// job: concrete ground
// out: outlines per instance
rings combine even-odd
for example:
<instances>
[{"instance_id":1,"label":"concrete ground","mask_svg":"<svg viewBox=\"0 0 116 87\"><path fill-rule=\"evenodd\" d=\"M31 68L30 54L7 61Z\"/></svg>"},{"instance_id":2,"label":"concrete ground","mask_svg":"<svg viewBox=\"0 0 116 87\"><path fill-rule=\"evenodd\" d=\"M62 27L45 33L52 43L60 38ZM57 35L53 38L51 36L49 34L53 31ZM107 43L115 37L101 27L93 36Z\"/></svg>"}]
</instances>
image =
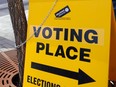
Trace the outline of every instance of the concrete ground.
<instances>
[{"instance_id":1,"label":"concrete ground","mask_svg":"<svg viewBox=\"0 0 116 87\"><path fill-rule=\"evenodd\" d=\"M8 6L6 0L0 0L0 51L7 51L13 49L15 49L15 40L13 30L11 21L8 9ZM28 13L28 0L24 0L25 12L27 16Z\"/></svg>"}]
</instances>

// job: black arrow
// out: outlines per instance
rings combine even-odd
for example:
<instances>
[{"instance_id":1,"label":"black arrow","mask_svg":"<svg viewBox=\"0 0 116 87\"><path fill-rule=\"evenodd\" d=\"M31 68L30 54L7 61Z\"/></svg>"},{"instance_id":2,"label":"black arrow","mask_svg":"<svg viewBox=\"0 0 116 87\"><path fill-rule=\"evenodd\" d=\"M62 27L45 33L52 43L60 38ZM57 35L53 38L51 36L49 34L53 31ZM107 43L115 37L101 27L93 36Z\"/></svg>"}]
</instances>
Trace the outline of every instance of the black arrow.
<instances>
[{"instance_id":1,"label":"black arrow","mask_svg":"<svg viewBox=\"0 0 116 87\"><path fill-rule=\"evenodd\" d=\"M78 80L78 84L85 84L86 83L95 82L95 80L93 79L85 73L84 73L80 68L78 73L76 72L71 71L58 68L56 68L54 67L41 64L32 62L31 64L31 68L43 71L48 72L54 74L55 74L69 78L73 79Z\"/></svg>"}]
</instances>

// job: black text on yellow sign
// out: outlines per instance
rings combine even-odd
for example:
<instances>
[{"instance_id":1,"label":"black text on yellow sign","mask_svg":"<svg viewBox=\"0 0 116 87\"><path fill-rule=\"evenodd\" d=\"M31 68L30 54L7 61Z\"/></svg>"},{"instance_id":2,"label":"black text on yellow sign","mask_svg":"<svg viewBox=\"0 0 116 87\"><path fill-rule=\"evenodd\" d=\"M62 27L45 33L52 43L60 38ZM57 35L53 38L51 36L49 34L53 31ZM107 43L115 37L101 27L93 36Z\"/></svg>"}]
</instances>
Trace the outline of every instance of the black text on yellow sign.
<instances>
[{"instance_id":1,"label":"black text on yellow sign","mask_svg":"<svg viewBox=\"0 0 116 87\"><path fill-rule=\"evenodd\" d=\"M96 30L92 29L87 29L84 33L83 29L74 29L60 28L56 28L44 27L44 28L33 26L33 32L35 32L34 36L36 37L34 38L40 38L39 36L41 35L43 39L51 39L54 31L55 33L55 38L53 39L57 40L61 40L59 39L63 37L60 36L60 33L63 33L64 35L64 41L68 41L69 40L73 42L74 41L76 41L82 43L83 41L82 42L82 37L84 37L84 39L87 43L92 44L98 44L98 34ZM45 51L45 54L43 55L53 56L57 57L61 56L61 58L67 58L71 60L74 60L78 58L78 56L80 61L91 63L89 62L91 62L90 55L91 49L87 48L82 48L78 49L74 46L68 46L66 50L65 48L64 50L63 45L59 45L56 47L56 51L55 52L51 52L50 49L51 46L50 43L46 43L46 44L42 42L37 42L36 47L36 53L41 53L41 51ZM79 68L79 72L75 72L71 71L58 68L54 67L41 64L32 62L31 64L31 68L47 72L55 74L69 78L73 79L78 80L78 84L82 84L86 83L95 82L95 80L93 79L80 69ZM39 80L35 79L37 80L30 79L32 80L29 81L29 75L27 80L33 84L34 82L37 86L39 84ZM73 51L74 53L74 55L73 55L69 52ZM80 50L80 53L78 53L78 50ZM67 37L71 36L70 37L70 38ZM58 86L60 86L59 84ZM71 33L68 33L69 32Z\"/></svg>"},{"instance_id":2,"label":"black text on yellow sign","mask_svg":"<svg viewBox=\"0 0 116 87\"><path fill-rule=\"evenodd\" d=\"M63 38L65 42L66 41L73 41L71 42L75 41L83 43L81 42L83 42L82 37L84 37L84 39L87 43L92 44L98 44L98 34L96 30L92 29L88 29L88 30L84 32L83 29L75 29L61 28L57 28L43 27L45 28L37 27L33 26L33 29L35 33L36 31L35 36L37 38L39 38L40 32L41 34L43 39L51 39L53 35L53 32L55 32L55 38L53 39L57 40L61 40L59 39ZM51 52L50 49L51 46L50 43L47 43L45 44L41 42L37 42L36 53L40 53L41 51L45 50L45 55L54 56L56 57L61 56L62 58L66 58L66 57L72 60L73 60L79 57L80 61L89 62L90 62L91 59L89 57L91 50L92 49L87 48L83 48L77 49L76 47L72 46L71 45L66 48L68 49L64 49L63 47L64 46L59 44L57 47L55 52ZM76 54L72 55L70 54L70 51L72 51ZM63 37L59 34L63 33L64 36ZM78 50L80 50L80 53L78 53ZM80 56L77 55L79 54ZM84 58L87 57L89 58ZM91 34L91 38L90 36Z\"/></svg>"},{"instance_id":3,"label":"black text on yellow sign","mask_svg":"<svg viewBox=\"0 0 116 87\"><path fill-rule=\"evenodd\" d=\"M109 54L110 39L110 35L111 21L111 0L70 0L58 0L46 22L40 27L39 27L49 11L54 2L53 1L55 0L49 0L51 1L45 0L30 0L29 18L28 29L27 37L28 39L30 35L34 33L34 36L27 42L26 47L26 56L25 65L24 78L24 82L23 86L26 87L107 87L108 76ZM61 13L64 12L66 13Z\"/></svg>"}]
</instances>

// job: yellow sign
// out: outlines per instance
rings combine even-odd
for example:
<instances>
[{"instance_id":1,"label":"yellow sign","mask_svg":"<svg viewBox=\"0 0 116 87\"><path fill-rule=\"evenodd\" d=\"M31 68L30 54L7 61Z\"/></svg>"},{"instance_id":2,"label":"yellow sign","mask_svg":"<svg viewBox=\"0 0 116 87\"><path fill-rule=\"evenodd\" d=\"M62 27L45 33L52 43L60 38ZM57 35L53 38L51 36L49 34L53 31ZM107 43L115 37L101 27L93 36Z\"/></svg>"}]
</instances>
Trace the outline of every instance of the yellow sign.
<instances>
[{"instance_id":1,"label":"yellow sign","mask_svg":"<svg viewBox=\"0 0 116 87\"><path fill-rule=\"evenodd\" d=\"M108 73L109 61L110 39L111 17L111 0L59 0L55 2L53 1L55 0L30 0L29 3L29 18L28 29L27 38L31 38L29 37L34 33L33 37L27 42L26 49L26 58L25 63L24 78L23 87L108 87Z\"/></svg>"}]
</instances>

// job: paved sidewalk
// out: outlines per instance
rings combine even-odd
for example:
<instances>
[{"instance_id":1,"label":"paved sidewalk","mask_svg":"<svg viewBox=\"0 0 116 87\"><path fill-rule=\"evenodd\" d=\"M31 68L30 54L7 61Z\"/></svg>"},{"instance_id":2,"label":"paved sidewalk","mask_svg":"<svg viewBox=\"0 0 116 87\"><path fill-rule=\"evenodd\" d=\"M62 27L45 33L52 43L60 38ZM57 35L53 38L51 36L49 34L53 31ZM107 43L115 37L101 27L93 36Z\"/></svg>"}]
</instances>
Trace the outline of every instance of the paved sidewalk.
<instances>
[{"instance_id":1,"label":"paved sidewalk","mask_svg":"<svg viewBox=\"0 0 116 87\"><path fill-rule=\"evenodd\" d=\"M15 48L15 40L13 30L11 21L10 16L11 15L6 15L4 16L0 16L0 51L7 51ZM29 10L25 11L26 13L27 16L28 11Z\"/></svg>"},{"instance_id":2,"label":"paved sidewalk","mask_svg":"<svg viewBox=\"0 0 116 87\"><path fill-rule=\"evenodd\" d=\"M0 0L0 53L2 51L6 51L10 50L15 49L15 41L14 34L11 21L8 9L8 5L7 0ZM28 10L27 12L28 6L28 0L23 0L24 2L24 6L26 10L25 13L26 11L26 16L28 12Z\"/></svg>"},{"instance_id":3,"label":"paved sidewalk","mask_svg":"<svg viewBox=\"0 0 116 87\"><path fill-rule=\"evenodd\" d=\"M8 5L7 0L3 0L5 1L1 0L0 3L0 16L3 16L9 14L8 7ZM25 9L26 11L28 8L28 0L23 0Z\"/></svg>"}]
</instances>

